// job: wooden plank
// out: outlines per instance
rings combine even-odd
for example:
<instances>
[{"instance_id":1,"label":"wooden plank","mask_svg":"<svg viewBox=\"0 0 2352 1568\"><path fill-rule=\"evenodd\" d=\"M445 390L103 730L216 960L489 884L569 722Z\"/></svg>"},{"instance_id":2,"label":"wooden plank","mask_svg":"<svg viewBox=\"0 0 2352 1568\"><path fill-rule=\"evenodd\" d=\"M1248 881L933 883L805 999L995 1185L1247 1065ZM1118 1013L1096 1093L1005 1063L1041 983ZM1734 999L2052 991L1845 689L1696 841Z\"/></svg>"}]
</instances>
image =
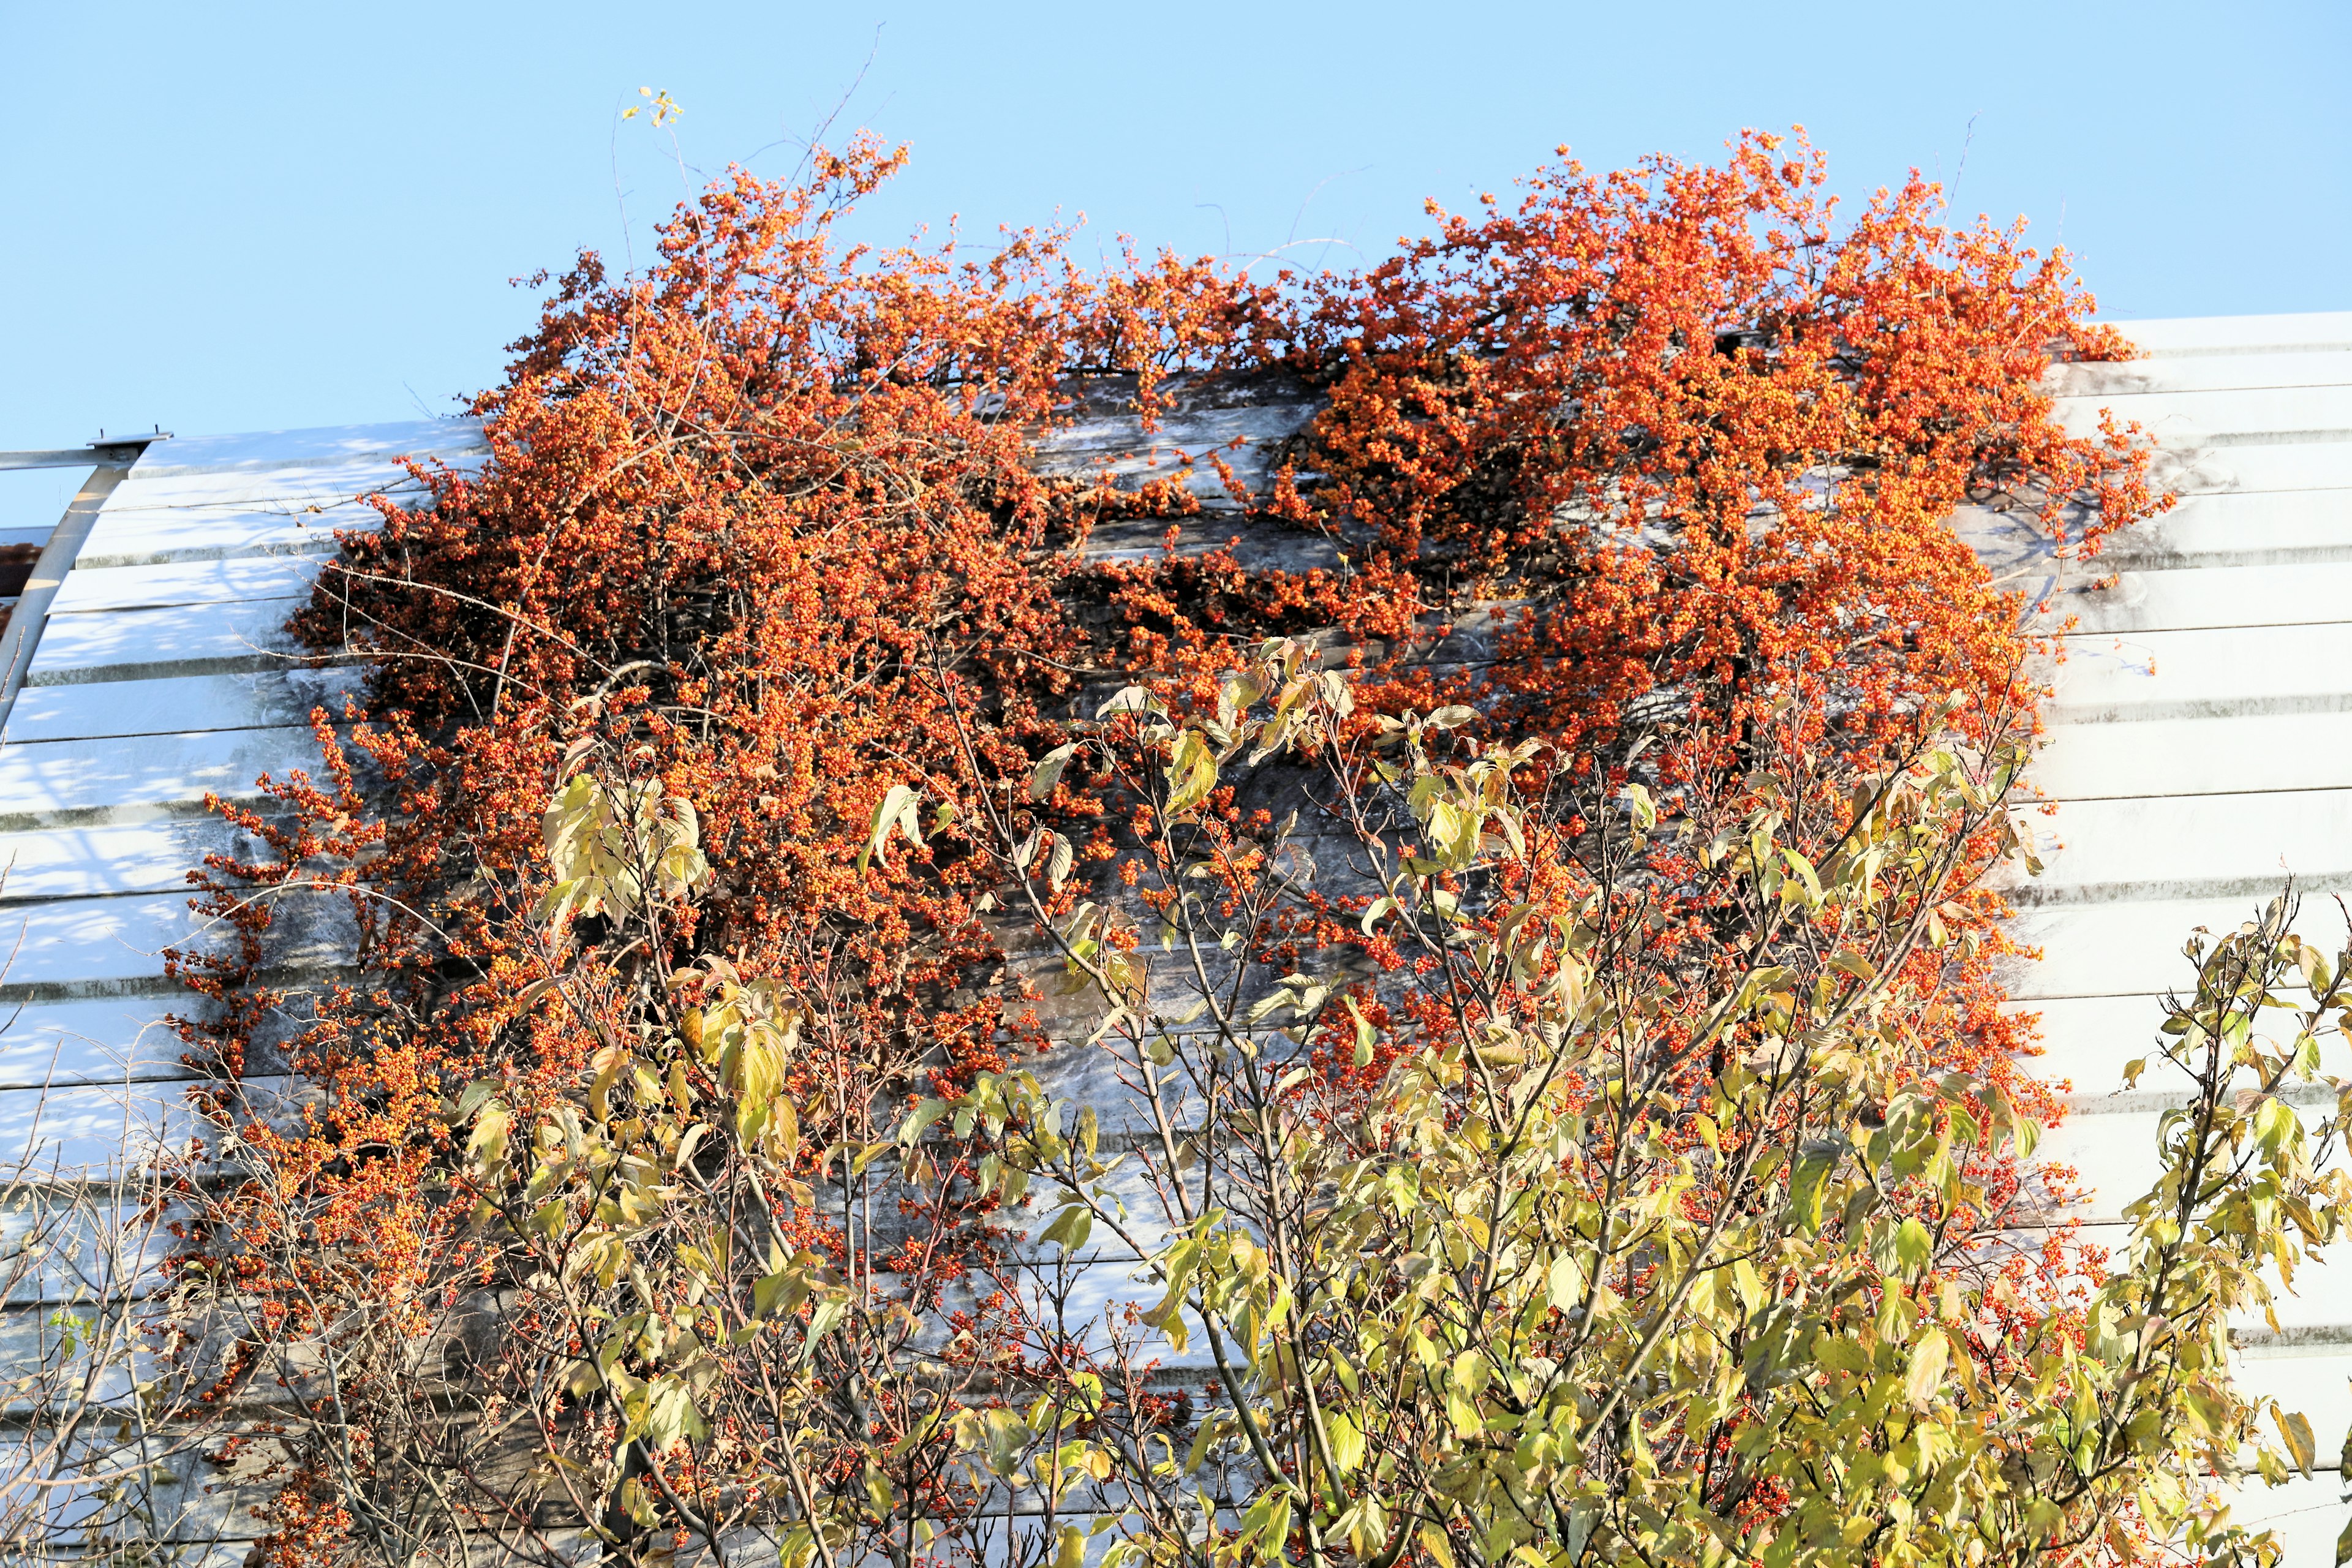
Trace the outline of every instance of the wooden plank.
<instances>
[{"instance_id":1,"label":"wooden plank","mask_svg":"<svg viewBox=\"0 0 2352 1568\"><path fill-rule=\"evenodd\" d=\"M2046 1131L2034 1159L2037 1166L2071 1168L2081 1199L2067 1212L2084 1218L2112 1223L2121 1219L2124 1209L2152 1188L2160 1172L2158 1139L2162 1110L2154 1108L2074 1113Z\"/></svg>"},{"instance_id":2,"label":"wooden plank","mask_svg":"<svg viewBox=\"0 0 2352 1568\"><path fill-rule=\"evenodd\" d=\"M2252 1529L2272 1529L2280 1546L2282 1568L2326 1568L2335 1562L2335 1544L2352 1510L2342 1500L2342 1484L2332 1472L2326 1446L2336 1440L2332 1434L2322 1434L2322 1468L2313 1477L2294 1476L2274 1489L2251 1479L2236 1488L2231 1519Z\"/></svg>"},{"instance_id":3,"label":"wooden plank","mask_svg":"<svg viewBox=\"0 0 2352 1568\"><path fill-rule=\"evenodd\" d=\"M0 1089L0 1171L25 1171L35 1181L120 1181L157 1160L184 1156L191 1142L205 1132L205 1121L190 1097L200 1086L185 1079ZM240 1116L276 1120L292 1112L292 1079L272 1077L212 1083L211 1092L232 1097Z\"/></svg>"},{"instance_id":4,"label":"wooden plank","mask_svg":"<svg viewBox=\"0 0 2352 1568\"><path fill-rule=\"evenodd\" d=\"M425 489L402 464L369 457L326 465L173 472L140 469L124 485L125 493L111 510L132 519L160 520L174 516L194 526L210 517L256 510L296 516L310 508L345 507L362 496L383 493L421 497Z\"/></svg>"},{"instance_id":5,"label":"wooden plank","mask_svg":"<svg viewBox=\"0 0 2352 1568\"><path fill-rule=\"evenodd\" d=\"M374 508L342 502L289 512L238 510L216 517L174 510L160 513L102 514L77 557L77 571L262 554L324 554L337 550L337 532L372 531L382 522Z\"/></svg>"},{"instance_id":6,"label":"wooden plank","mask_svg":"<svg viewBox=\"0 0 2352 1568\"><path fill-rule=\"evenodd\" d=\"M2118 413L2133 417L2130 401L2143 395L2252 388L2352 384L2352 349L2146 358L2124 362L2084 362L2053 366L2044 382L2049 390L2064 396L2116 399Z\"/></svg>"},{"instance_id":7,"label":"wooden plank","mask_svg":"<svg viewBox=\"0 0 2352 1568\"><path fill-rule=\"evenodd\" d=\"M1285 442L1304 429L1320 404L1297 402L1188 410L1171 416L1148 433L1135 416L1094 416L1041 435L1036 444L1039 469L1049 474L1103 477L1129 488L1153 479L1174 479L1213 505L1230 500L1210 460L1211 453L1223 459L1244 487L1261 491L1272 482L1273 459Z\"/></svg>"},{"instance_id":8,"label":"wooden plank","mask_svg":"<svg viewBox=\"0 0 2352 1568\"><path fill-rule=\"evenodd\" d=\"M194 1073L184 1059L187 1048L170 1021L174 1015L200 1016L205 1000L191 993L182 996L107 997L16 1005L0 1016L0 1088L38 1088L46 1085L107 1084L185 1079ZM4 929L8 911L0 909L0 929Z\"/></svg>"},{"instance_id":9,"label":"wooden plank","mask_svg":"<svg viewBox=\"0 0 2352 1568\"><path fill-rule=\"evenodd\" d=\"M2102 395L2061 397L2054 411L2061 426L2076 435L2095 435L2103 411L2112 409L2119 417L2140 423L2155 438L2169 446L2196 446L2216 436L2232 433L2327 430L2352 427L2352 384L2316 385L2146 393L2122 399Z\"/></svg>"},{"instance_id":10,"label":"wooden plank","mask_svg":"<svg viewBox=\"0 0 2352 1568\"><path fill-rule=\"evenodd\" d=\"M2352 489L2314 489L2276 493L2214 494L2186 497L2167 513L2113 536L2093 564L2092 571L2135 567L2142 570L2173 566L2259 564L2268 561L2341 560L2352 546Z\"/></svg>"},{"instance_id":11,"label":"wooden plank","mask_svg":"<svg viewBox=\"0 0 2352 1568\"><path fill-rule=\"evenodd\" d=\"M2108 322L2144 352L2154 354L2242 353L2266 350L2352 350L2352 310L2306 313L2182 318Z\"/></svg>"},{"instance_id":12,"label":"wooden plank","mask_svg":"<svg viewBox=\"0 0 2352 1568\"><path fill-rule=\"evenodd\" d=\"M2133 1095L2121 1101L2132 1109L2109 1110L2077 1110L2048 1131L2035 1155L2037 1164L2072 1167L2085 1195L2074 1213L2105 1221L2116 1221L2127 1205L2152 1189L2160 1173L2160 1124L2166 1110L2188 1098L2179 1074L2170 1075L2179 1096L2168 1100L2162 1094ZM2333 1110L2333 1096L2321 1102L2298 1107L2307 1130L2315 1131ZM2329 1311L2340 1309L2342 1296L2331 1291L2324 1303L2306 1294L2305 1304ZM2344 1151L2337 1150L2333 1163L2338 1167L2345 1163ZM2153 1071L2148 1083L2157 1086Z\"/></svg>"},{"instance_id":13,"label":"wooden plank","mask_svg":"<svg viewBox=\"0 0 2352 1568\"><path fill-rule=\"evenodd\" d=\"M2033 763L2033 782L2047 796L2062 801L2109 797L2246 794L2341 787L2352 775L2352 714L2293 712L2108 724L2053 725L2048 743ZM2215 803L2216 811L2232 809L2227 803Z\"/></svg>"},{"instance_id":14,"label":"wooden plank","mask_svg":"<svg viewBox=\"0 0 2352 1568\"><path fill-rule=\"evenodd\" d=\"M175 807L201 811L207 791L233 800L258 798L257 778L265 773L282 780L298 768L317 775L322 767L315 739L306 725L287 727L13 743L0 750L0 830L138 821Z\"/></svg>"},{"instance_id":15,"label":"wooden plank","mask_svg":"<svg viewBox=\"0 0 2352 1568\"><path fill-rule=\"evenodd\" d=\"M2041 951L2042 958L2005 960L2001 971L2012 998L2031 1010L2050 998L2149 995L2194 983L2196 972L2180 950L2192 932L2200 926L2210 931L2230 931L2260 913L2263 900L2251 895L2122 900L2077 905L2053 905L2023 909L2009 924L2017 940ZM2306 902L2297 930L2323 947L2339 946L2344 939L2343 922L2331 903ZM2120 1053L2114 1058L2118 1066L2129 1058Z\"/></svg>"},{"instance_id":16,"label":"wooden plank","mask_svg":"<svg viewBox=\"0 0 2352 1568\"><path fill-rule=\"evenodd\" d=\"M2159 571L2125 571L2113 574L2109 587L2088 586L2059 596L2045 618L2053 627L2073 621L2073 629L2084 633L2137 633L2215 627L2263 626L2344 621L2352 604L2352 562L2321 562L2287 564L2189 568Z\"/></svg>"},{"instance_id":17,"label":"wooden plank","mask_svg":"<svg viewBox=\"0 0 2352 1568\"><path fill-rule=\"evenodd\" d=\"M2352 691L2352 620L2326 623L2126 633L2084 633L2067 638L2066 657L2051 676L2053 693L2042 712L2053 724L2232 716L2268 711L2325 711L2346 703Z\"/></svg>"},{"instance_id":18,"label":"wooden plank","mask_svg":"<svg viewBox=\"0 0 2352 1568\"><path fill-rule=\"evenodd\" d=\"M15 1169L21 1162L68 1176L93 1171L124 1171L184 1147L201 1129L188 1104L189 1085L184 1080L0 1089L0 1169Z\"/></svg>"},{"instance_id":19,"label":"wooden plank","mask_svg":"<svg viewBox=\"0 0 2352 1568\"><path fill-rule=\"evenodd\" d=\"M279 670L26 688L8 717L6 737L12 743L306 725L312 709L322 706L340 719L346 698L357 692L365 676L361 668L346 667L316 670Z\"/></svg>"},{"instance_id":20,"label":"wooden plank","mask_svg":"<svg viewBox=\"0 0 2352 1568\"><path fill-rule=\"evenodd\" d=\"M2105 888L2131 890L2117 896L2147 897L2167 889L2221 890L2200 884L2225 884L2248 897L2276 891L2291 871L2306 889L2352 883L2352 787L2236 795L2221 810L2209 798L2179 795L2072 801L2063 805L2053 818L2033 819L2046 865L2043 875L2020 883L2012 896L2041 901L2084 895Z\"/></svg>"},{"instance_id":21,"label":"wooden plank","mask_svg":"<svg viewBox=\"0 0 2352 1568\"><path fill-rule=\"evenodd\" d=\"M7 868L0 881L1 910L25 902L185 889L187 870L201 866L206 854L219 852L250 858L260 848L215 816L193 814L161 817L142 823L47 828L0 834L0 866Z\"/></svg>"},{"instance_id":22,"label":"wooden plank","mask_svg":"<svg viewBox=\"0 0 2352 1568\"><path fill-rule=\"evenodd\" d=\"M331 464L400 453L454 452L479 448L485 444L478 422L470 418L419 420L179 437L149 447L138 468L141 476Z\"/></svg>"},{"instance_id":23,"label":"wooden plank","mask_svg":"<svg viewBox=\"0 0 2352 1568\"><path fill-rule=\"evenodd\" d=\"M30 1369L36 1366L70 1365L82 1370L89 1365L68 1314L18 1306L0 1310L0 1367ZM102 1372L89 1396L90 1405L127 1405L135 1394L135 1380L152 1373L153 1359L142 1347L136 1347ZM8 1437L0 1437L0 1474L5 1474Z\"/></svg>"},{"instance_id":24,"label":"wooden plank","mask_svg":"<svg viewBox=\"0 0 2352 1568\"><path fill-rule=\"evenodd\" d=\"M90 612L203 604L221 604L306 595L318 570L317 559L299 557L262 557L78 571L68 574L58 595L58 611Z\"/></svg>"},{"instance_id":25,"label":"wooden plank","mask_svg":"<svg viewBox=\"0 0 2352 1568\"><path fill-rule=\"evenodd\" d=\"M2276 1399L2284 1409L2305 1415L2326 1451L2331 1454L2352 1426L2352 1345L2322 1342L2259 1347L2242 1351L2237 1372L2241 1388L2249 1394ZM2341 1283L2323 1277L2304 1280L2305 1292L2325 1291Z\"/></svg>"},{"instance_id":26,"label":"wooden plank","mask_svg":"<svg viewBox=\"0 0 2352 1568\"><path fill-rule=\"evenodd\" d=\"M26 688L80 682L284 668L294 648L282 627L306 598L277 597L230 605L212 604L51 616L37 649Z\"/></svg>"},{"instance_id":27,"label":"wooden plank","mask_svg":"<svg viewBox=\"0 0 2352 1568\"><path fill-rule=\"evenodd\" d=\"M1338 541L1271 518L1212 510L1198 517L1177 521L1149 519L1118 521L1091 531L1081 552L1092 563L1158 563L1170 554L1167 536L1172 525L1176 533L1174 554L1190 557L1219 550L1230 550L1236 565L1248 572L1331 570L1338 566L1340 549Z\"/></svg>"},{"instance_id":28,"label":"wooden plank","mask_svg":"<svg viewBox=\"0 0 2352 1568\"><path fill-rule=\"evenodd\" d=\"M191 910L184 892L66 900L0 908L0 952L8 955L0 1000L32 1002L177 994L177 987L167 980L163 950L226 948L232 934L222 923ZM291 969L330 969L348 963L354 935L346 900L336 895L300 889L274 898L270 952L278 966Z\"/></svg>"},{"instance_id":29,"label":"wooden plank","mask_svg":"<svg viewBox=\"0 0 2352 1568\"><path fill-rule=\"evenodd\" d=\"M2156 485L2185 494L2256 493L2352 488L2352 442L2293 441L2272 444L2215 445L2189 454L2160 453L2151 468Z\"/></svg>"},{"instance_id":30,"label":"wooden plank","mask_svg":"<svg viewBox=\"0 0 2352 1568\"><path fill-rule=\"evenodd\" d=\"M2042 1053L2031 1058L2028 1065L2035 1077L2084 1100L2110 1095L2121 1090L2123 1064L2154 1050L2166 1013L2159 992L2117 995L2050 998L2016 1003L2012 1010L2036 1018Z\"/></svg>"}]
</instances>

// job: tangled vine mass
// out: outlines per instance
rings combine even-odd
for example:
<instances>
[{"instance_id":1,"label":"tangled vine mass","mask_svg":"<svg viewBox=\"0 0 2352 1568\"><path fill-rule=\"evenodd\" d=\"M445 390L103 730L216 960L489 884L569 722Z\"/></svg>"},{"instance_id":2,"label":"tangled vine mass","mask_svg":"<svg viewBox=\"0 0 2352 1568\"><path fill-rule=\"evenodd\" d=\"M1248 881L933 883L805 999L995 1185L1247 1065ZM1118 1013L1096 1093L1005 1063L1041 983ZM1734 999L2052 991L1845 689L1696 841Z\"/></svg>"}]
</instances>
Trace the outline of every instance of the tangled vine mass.
<instances>
[{"instance_id":1,"label":"tangled vine mass","mask_svg":"<svg viewBox=\"0 0 2352 1568\"><path fill-rule=\"evenodd\" d=\"M1260 279L1206 260L1134 257L1090 272L1064 233L1023 231L978 261L952 249L872 249L840 237L903 155L861 139L795 184L737 171L680 207L643 273L615 276L591 254L547 286L537 324L477 402L489 456L478 468L418 467L425 504L378 500L293 625L320 657L368 661L364 695L313 717L327 765L226 808L252 852L211 864L199 901L237 933L226 948L175 955L234 1158L194 1179L173 1268L216 1324L186 1349L205 1399L239 1413L215 1456L274 1563L724 1559L756 1537L791 1566L1004 1552L1074 1568L1088 1518L1179 1521L1134 1538L1181 1557L1663 1562L1637 1543L1659 1469L1696 1477L1687 1508L1742 1562L1854 1546L1742 1432L1763 1430L1770 1379L1655 1429L1594 1384L1565 1467L1577 1496L1537 1531L1475 1522L1454 1477L1495 1416L1448 1426L1441 1464L1404 1512L1368 1507L1367 1415L1295 1421L1296 1398L1136 1336L1170 1283L1116 1286L1137 1300L1090 1324L1079 1277L1035 1242L1040 1117L1084 1116L1086 1147L1140 1137L1090 1060L1140 1019L1135 1065L1181 1020L1175 989L1243 1001L1288 1067L1229 1108L1285 1129L1249 1166L1279 1231L1285 1139L1327 1137L1355 1158L1473 1119L1433 1062L1518 1060L1478 1045L1520 1005L1464 985L1460 955L1552 928L1556 950L1511 949L1527 971L1642 992L1641 1125L1606 1121L1601 1068L1567 1075L1563 1104L1623 1153L1591 1169L1725 1173L1639 1197L1712 1236L1810 1111L1794 1101L1735 1128L1724 1088L1804 1008L1823 1038L1865 984L1887 1093L1944 1081L1987 1127L2059 1113L2059 1092L2027 1071L2032 1023L2004 1007L2000 862L2035 698L2021 595L1993 582L1949 520L1967 507L2029 523L2063 555L2164 504L2130 430L2069 437L2042 374L2054 361L2126 357L2062 257L2025 247L2021 229L1952 226L1917 177L1843 215L1803 141L1749 135L1717 167L1656 160L1595 175L1564 158L1360 272ZM1931 1318L1954 1279L2008 1328L1957 1354L1989 1367L2052 1332L2084 1343L2098 1258L2061 1226L2024 1249L1989 1245L2058 1196L1988 1141L1910 1287ZM1141 421L1139 447L1197 410L1282 405L1313 411L1262 463L1242 450L1176 452L1142 478L1041 459L1042 441L1106 410ZM1841 913L1840 858L1948 754L2007 760L1905 820L1949 841ZM1228 1443L1281 1507L1181 1519L1138 1455ZM1529 1333L1640 1300L1681 1256L1657 1240L1594 1253L1597 1295L1537 1290ZM274 929L348 921L357 961L318 994L296 994L268 963ZM239 1112L239 1079L290 1074L298 1109L257 1121ZM1166 526L1168 547L1089 553L1107 526ZM1441 847L1397 851L1373 800ZM1427 1118L1408 1125L1381 1109L1409 1078ZM1456 1397L1489 1387L1450 1347Z\"/></svg>"}]
</instances>

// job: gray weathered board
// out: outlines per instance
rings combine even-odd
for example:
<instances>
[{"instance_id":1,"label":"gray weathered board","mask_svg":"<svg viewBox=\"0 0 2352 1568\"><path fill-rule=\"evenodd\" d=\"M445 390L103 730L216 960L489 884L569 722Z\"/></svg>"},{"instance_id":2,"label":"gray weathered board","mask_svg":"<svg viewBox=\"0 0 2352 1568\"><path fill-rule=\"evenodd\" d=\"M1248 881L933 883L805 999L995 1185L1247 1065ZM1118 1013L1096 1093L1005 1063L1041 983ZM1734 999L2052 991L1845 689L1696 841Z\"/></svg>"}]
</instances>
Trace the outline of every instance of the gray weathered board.
<instances>
[{"instance_id":1,"label":"gray weathered board","mask_svg":"<svg viewBox=\"0 0 2352 1568\"><path fill-rule=\"evenodd\" d=\"M2189 973L2178 949L2192 926L2234 926L2291 871L2313 900L2308 925L2315 938L2342 939L2331 896L2352 880L2352 313L2125 323L2145 359L2055 371L2064 418L2086 431L2106 407L2152 430L2179 506L2109 549L2095 576L2056 585L2065 632L2037 781L2055 808L2042 823L2048 872L2019 891L2018 932L2043 952L2011 975L2018 1006L2042 1015L2045 1075L2065 1081L2074 1112L2044 1147L2091 1187L2083 1213L2095 1236L2147 1181L2161 1095L2115 1093L2122 1063L2147 1048L2163 990ZM181 890L187 870L224 837L201 805L207 790L233 796L314 756L302 715L348 688L347 671L292 672L279 630L340 528L364 524L356 494L401 481L397 453L464 460L480 446L470 425L436 423L172 441L151 447L104 508L58 598L0 745L0 953L15 951L0 997L22 1009L0 1040L0 1159L43 1147L68 1163L117 1158L126 1140L166 1136L186 1072L163 1017L187 1001L163 982L161 950L201 939ZM1210 504L1179 547L1224 544L1233 515L1213 474L1182 459L1221 446L1243 484L1261 482L1267 454L1305 422L1304 404L1198 411L1139 439L1129 420L1092 419L1048 444L1048 465L1137 476L1181 470ZM2352 1275L2310 1273L2275 1334L2248 1324L2245 1376L2307 1410L2326 1441L2352 1420ZM2283 1530L2291 1564L2325 1564L2344 1515L2331 1478L2248 1497L2241 1512ZM343 957L333 921L292 921L278 963L329 973ZM1244 539L1242 563L1311 563L1319 546L1294 536ZM1105 557L1158 553L1158 528L1094 542ZM1116 1296L1126 1270L1108 1267L1092 1295ZM2000 563L2027 580L2043 565L2030 554Z\"/></svg>"}]
</instances>

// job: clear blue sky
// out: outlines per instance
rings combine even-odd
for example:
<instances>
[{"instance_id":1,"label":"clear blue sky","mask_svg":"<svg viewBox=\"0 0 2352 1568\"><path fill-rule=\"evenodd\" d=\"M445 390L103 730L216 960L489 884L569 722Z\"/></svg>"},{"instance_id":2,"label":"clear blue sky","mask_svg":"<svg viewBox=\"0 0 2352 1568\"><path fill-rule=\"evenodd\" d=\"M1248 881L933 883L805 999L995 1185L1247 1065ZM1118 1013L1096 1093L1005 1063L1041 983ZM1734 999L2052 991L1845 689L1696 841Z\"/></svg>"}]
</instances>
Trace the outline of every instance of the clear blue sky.
<instances>
[{"instance_id":1,"label":"clear blue sky","mask_svg":"<svg viewBox=\"0 0 2352 1568\"><path fill-rule=\"evenodd\" d=\"M2030 216L2042 240L2064 239L2114 317L2352 309L2352 5L2342 0L1759 4L1351 5L784 3L155 5L0 0L0 447L71 443L154 421L186 434L415 417L492 380L529 305L506 281L593 245L616 258L681 192L665 142L615 116L642 84L668 89L684 107L683 155L709 174L735 158L782 174L802 138L847 94L839 121L912 143L914 167L873 209L869 233L896 234L961 213L968 234L1084 211L1092 234L1211 252L1262 250L1297 237L1347 241L1295 251L1305 261L1376 253L1419 222L1423 195L1459 205L1569 142L1588 163L1611 166L1654 150L1706 158L1743 126L1810 128L1842 188L1862 193L1916 164L1952 182L1962 212Z\"/></svg>"}]
</instances>

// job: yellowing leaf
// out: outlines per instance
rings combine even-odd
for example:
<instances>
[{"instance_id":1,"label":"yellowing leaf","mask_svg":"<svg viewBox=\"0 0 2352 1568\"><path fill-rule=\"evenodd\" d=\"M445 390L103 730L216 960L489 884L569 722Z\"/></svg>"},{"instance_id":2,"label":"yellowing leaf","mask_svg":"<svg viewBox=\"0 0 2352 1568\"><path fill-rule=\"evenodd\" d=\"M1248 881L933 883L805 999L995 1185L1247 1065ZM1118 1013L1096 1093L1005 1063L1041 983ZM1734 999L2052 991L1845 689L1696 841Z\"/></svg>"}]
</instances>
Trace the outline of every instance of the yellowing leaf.
<instances>
[{"instance_id":1,"label":"yellowing leaf","mask_svg":"<svg viewBox=\"0 0 2352 1568\"><path fill-rule=\"evenodd\" d=\"M1360 1466L1366 1451L1366 1440L1360 1429L1349 1416L1344 1414L1336 1414L1327 1417L1326 1427L1330 1445L1332 1462L1342 1476L1352 1473Z\"/></svg>"},{"instance_id":2,"label":"yellowing leaf","mask_svg":"<svg viewBox=\"0 0 2352 1568\"><path fill-rule=\"evenodd\" d=\"M866 845L855 864L862 874L875 859L887 866L887 844L894 832L903 831L911 844L921 842L916 808L919 802L919 792L902 784L890 786L877 805L870 823Z\"/></svg>"},{"instance_id":3,"label":"yellowing leaf","mask_svg":"<svg viewBox=\"0 0 2352 1568\"><path fill-rule=\"evenodd\" d=\"M1547 1274L1547 1288L1549 1303L1557 1310L1565 1312L1580 1306L1585 1287L1584 1273L1573 1255L1562 1254L1554 1259Z\"/></svg>"},{"instance_id":4,"label":"yellowing leaf","mask_svg":"<svg viewBox=\"0 0 2352 1568\"><path fill-rule=\"evenodd\" d=\"M1166 772L1170 793L1166 812L1172 816L1195 807L1213 791L1218 782L1217 763L1203 737L1198 731L1186 731L1180 740Z\"/></svg>"},{"instance_id":5,"label":"yellowing leaf","mask_svg":"<svg viewBox=\"0 0 2352 1568\"><path fill-rule=\"evenodd\" d=\"M2315 1441L2310 1421L2299 1412L2288 1412L2273 1405L2271 1414L2299 1471L2307 1477L2311 1474L2315 1458Z\"/></svg>"},{"instance_id":6,"label":"yellowing leaf","mask_svg":"<svg viewBox=\"0 0 2352 1568\"><path fill-rule=\"evenodd\" d=\"M1068 743L1049 752L1036 765L1033 771L1029 789L1030 798L1035 802L1043 802L1053 794L1067 763L1076 750L1076 743Z\"/></svg>"},{"instance_id":7,"label":"yellowing leaf","mask_svg":"<svg viewBox=\"0 0 2352 1568\"><path fill-rule=\"evenodd\" d=\"M1935 1402L1948 1365L1949 1342L1941 1330L1931 1328L1926 1331L1913 1348L1905 1382L1906 1400L1916 1409L1925 1409Z\"/></svg>"}]
</instances>

